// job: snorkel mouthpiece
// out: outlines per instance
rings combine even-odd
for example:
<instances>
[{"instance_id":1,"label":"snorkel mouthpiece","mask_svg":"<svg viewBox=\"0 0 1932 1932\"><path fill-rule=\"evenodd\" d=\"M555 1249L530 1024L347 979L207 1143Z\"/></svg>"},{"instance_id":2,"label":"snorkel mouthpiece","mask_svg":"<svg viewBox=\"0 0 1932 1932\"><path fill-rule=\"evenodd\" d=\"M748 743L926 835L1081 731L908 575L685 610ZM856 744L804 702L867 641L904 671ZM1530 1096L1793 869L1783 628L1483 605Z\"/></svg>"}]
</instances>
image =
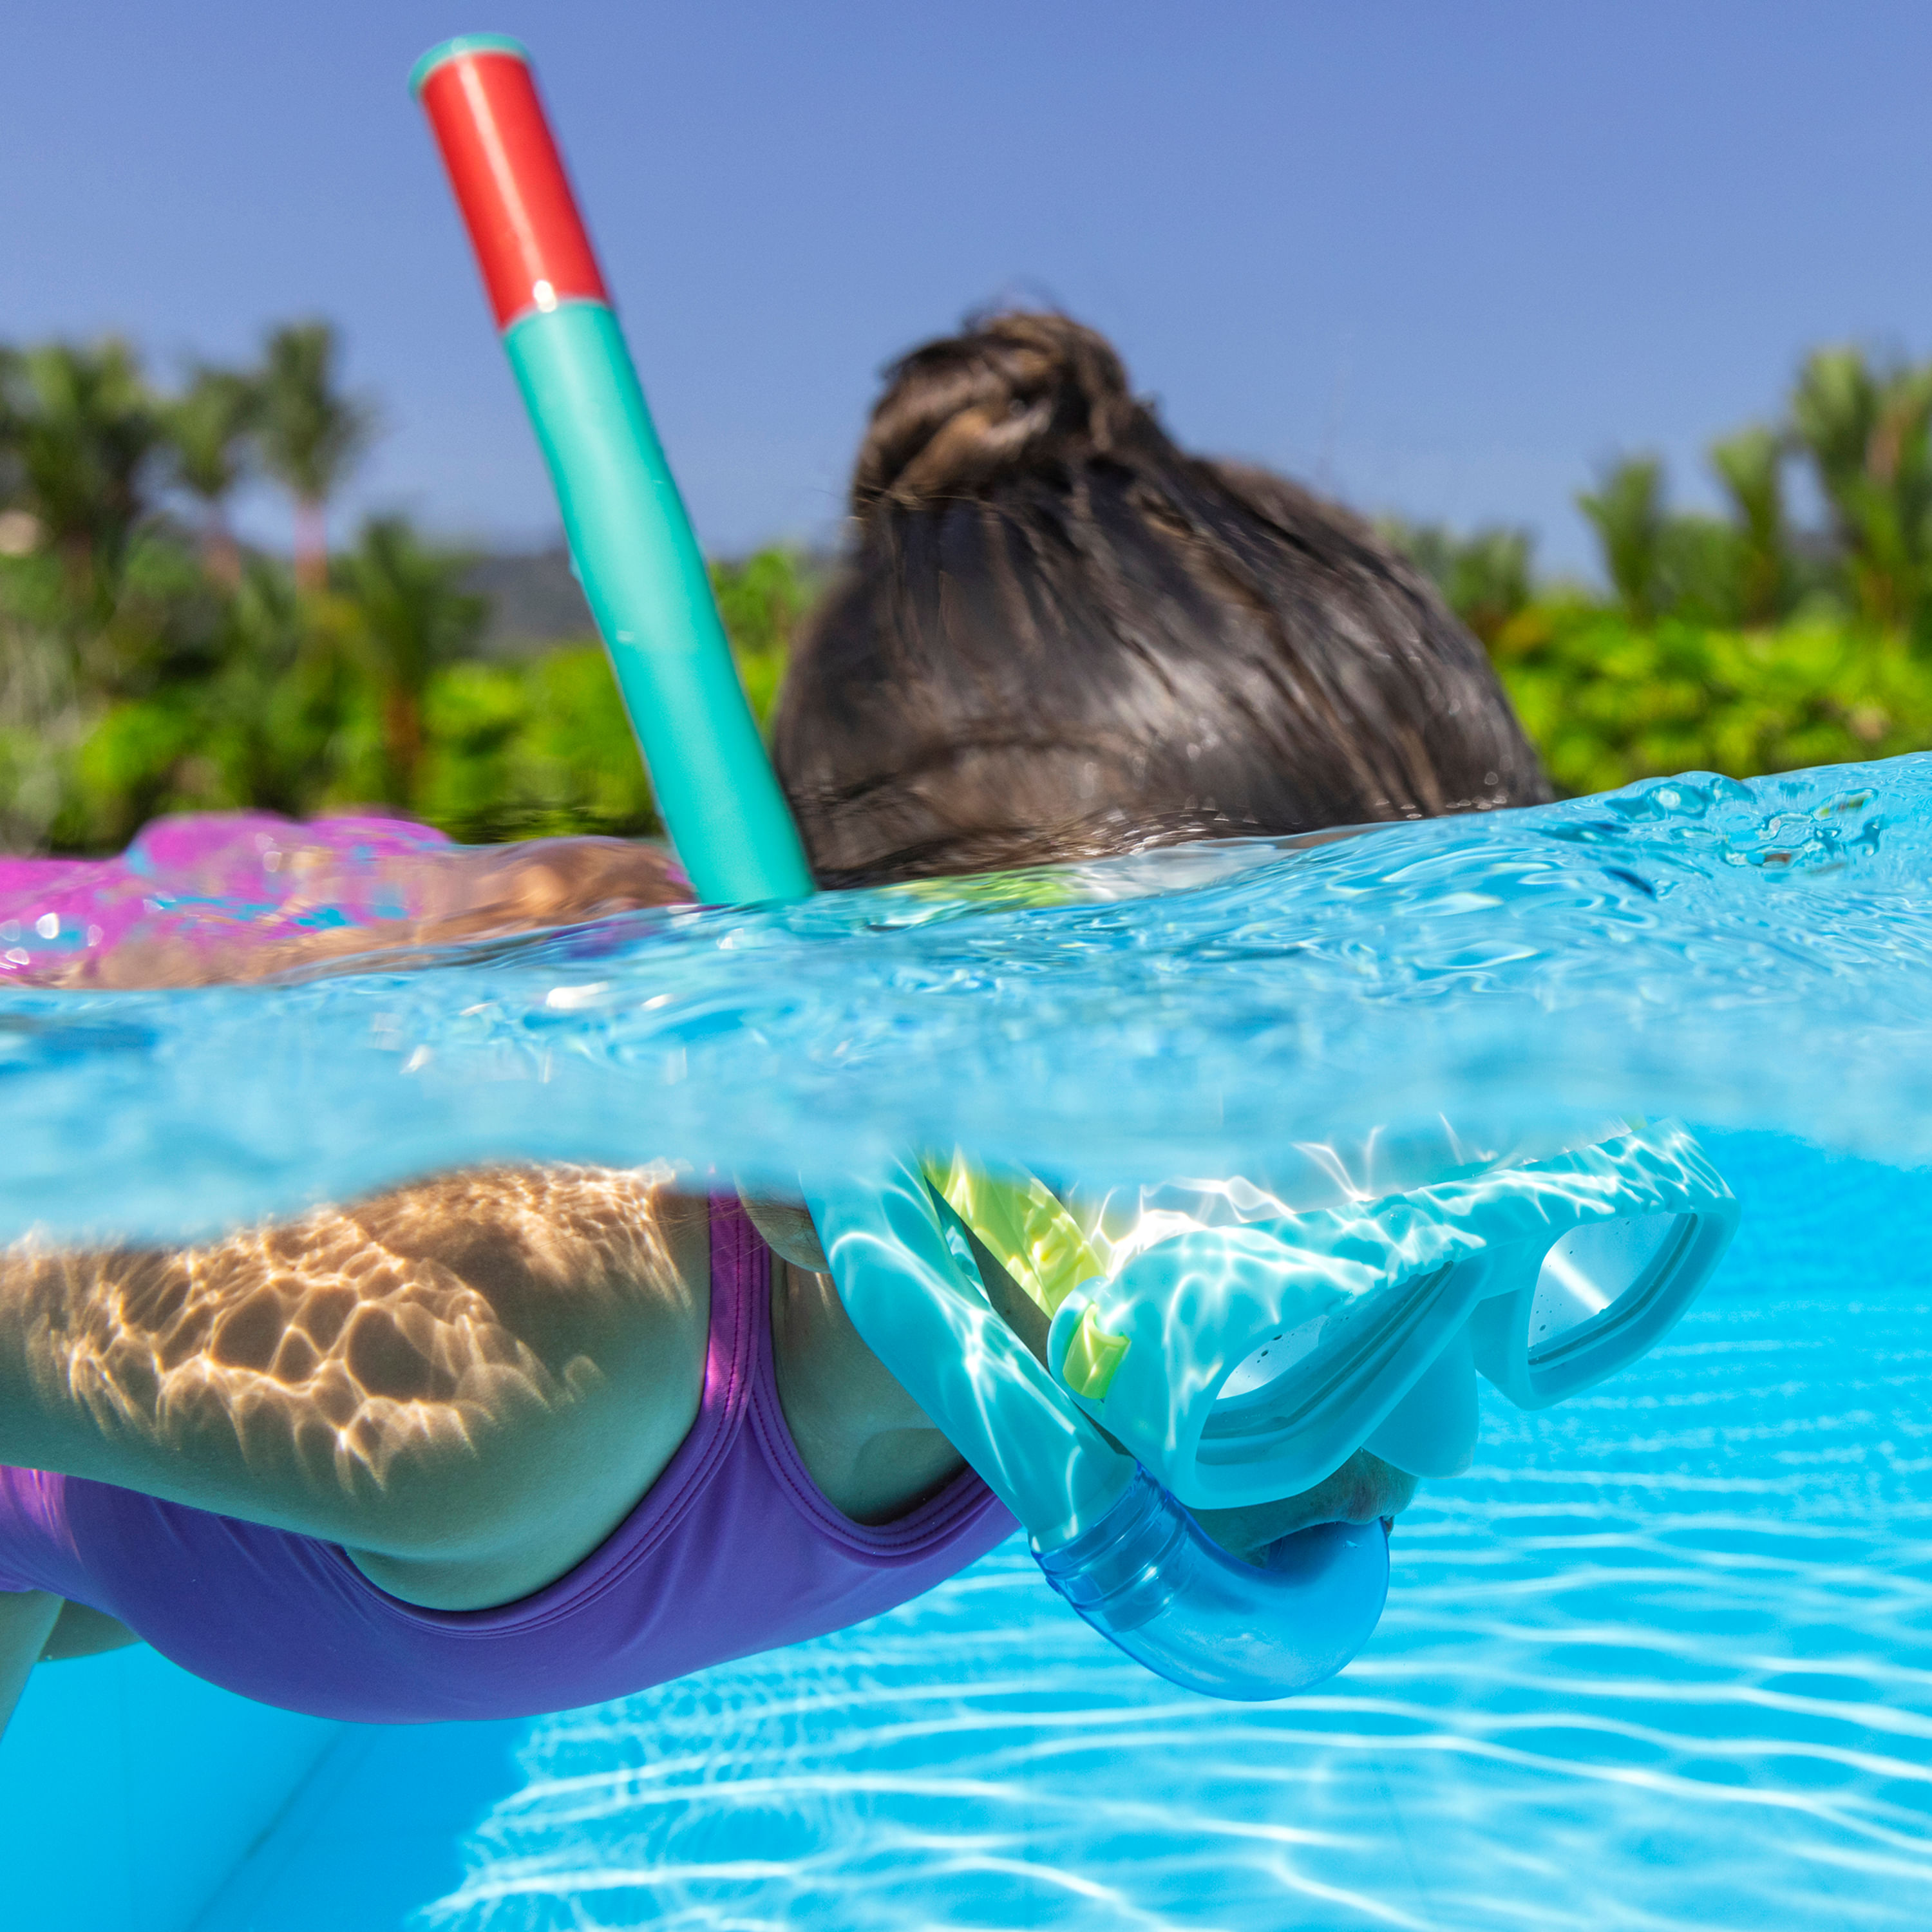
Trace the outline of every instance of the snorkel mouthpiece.
<instances>
[{"instance_id":1,"label":"snorkel mouthpiece","mask_svg":"<svg viewBox=\"0 0 1932 1932\"><path fill-rule=\"evenodd\" d=\"M1056 1550L1034 1552L1046 1579L1084 1619L1144 1666L1182 1688L1230 1700L1262 1701L1292 1696L1324 1682L1348 1664L1373 1631L1384 1606L1388 1579L1388 1532L1383 1525L1319 1524L1280 1540L1260 1566L1243 1562L1217 1546L1173 1497L1137 1468L1127 1490L1100 1522Z\"/></svg>"}]
</instances>

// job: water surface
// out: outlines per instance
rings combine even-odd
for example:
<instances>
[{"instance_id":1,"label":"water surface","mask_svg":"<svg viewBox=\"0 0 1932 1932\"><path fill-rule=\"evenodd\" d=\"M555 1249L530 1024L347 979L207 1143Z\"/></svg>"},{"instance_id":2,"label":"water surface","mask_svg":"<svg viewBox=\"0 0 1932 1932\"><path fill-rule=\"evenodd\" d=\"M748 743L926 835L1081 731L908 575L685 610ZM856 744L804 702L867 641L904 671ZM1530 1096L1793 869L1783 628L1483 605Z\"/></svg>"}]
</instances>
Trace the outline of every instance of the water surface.
<instances>
[{"instance_id":1,"label":"water surface","mask_svg":"<svg viewBox=\"0 0 1932 1932\"><path fill-rule=\"evenodd\" d=\"M655 913L451 956L430 970L338 973L288 985L126 995L0 989L0 1077L17 1150L0 1175L0 1236L24 1227L183 1233L462 1161L521 1156L679 1162L694 1177L855 1168L904 1149L962 1144L1072 1180L1286 1169L1323 1147L1437 1131L1445 1118L1471 1148L1503 1148L1529 1126L1632 1112L1769 1129L1904 1162L1932 1153L1932 757L1754 782L1682 778L1545 808L1388 827L1313 848L1198 848L1006 883L839 895L777 910Z\"/></svg>"}]
</instances>

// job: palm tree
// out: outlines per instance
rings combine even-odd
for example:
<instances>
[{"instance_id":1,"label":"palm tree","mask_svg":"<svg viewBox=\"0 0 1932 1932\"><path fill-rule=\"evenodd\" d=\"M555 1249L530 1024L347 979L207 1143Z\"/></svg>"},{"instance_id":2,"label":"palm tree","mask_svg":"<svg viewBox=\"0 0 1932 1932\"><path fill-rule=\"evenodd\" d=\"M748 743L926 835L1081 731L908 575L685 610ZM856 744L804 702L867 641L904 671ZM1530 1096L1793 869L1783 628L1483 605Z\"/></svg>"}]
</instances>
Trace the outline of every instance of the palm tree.
<instances>
[{"instance_id":1,"label":"palm tree","mask_svg":"<svg viewBox=\"0 0 1932 1932\"><path fill-rule=\"evenodd\" d=\"M89 618L102 622L113 610L129 541L148 509L151 459L161 433L158 410L131 350L110 338L89 348L56 342L10 356L0 366L0 408L20 506L37 521L44 543L63 559L72 590Z\"/></svg>"},{"instance_id":2,"label":"palm tree","mask_svg":"<svg viewBox=\"0 0 1932 1932\"><path fill-rule=\"evenodd\" d=\"M1884 629L1896 632L1912 624L1932 582L1932 370L1895 364L1874 368L1861 350L1844 347L1816 351L1806 360L1792 397L1792 420L1797 440L1811 460L1843 550L1856 604L1862 614Z\"/></svg>"},{"instance_id":3,"label":"palm tree","mask_svg":"<svg viewBox=\"0 0 1932 1932\"><path fill-rule=\"evenodd\" d=\"M337 338L331 324L314 321L280 327L268 337L257 384L260 402L256 431L264 466L293 494L296 516L296 564L298 580L306 590L318 591L326 586L327 572L326 507L370 439L375 419L368 404L344 394L336 386Z\"/></svg>"},{"instance_id":4,"label":"palm tree","mask_svg":"<svg viewBox=\"0 0 1932 1932\"><path fill-rule=\"evenodd\" d=\"M422 749L422 698L433 670L473 643L488 616L488 600L459 587L466 558L425 546L402 517L371 518L364 526L356 550L341 562L341 580L356 609L375 673L382 688L388 802L401 808L412 802Z\"/></svg>"},{"instance_id":5,"label":"palm tree","mask_svg":"<svg viewBox=\"0 0 1932 1932\"><path fill-rule=\"evenodd\" d=\"M1628 617L1635 625L1648 624L1658 613L1665 522L1663 464L1653 456L1621 458L1602 470L1597 491L1582 493L1576 500L1579 508L1596 530L1607 576Z\"/></svg>"},{"instance_id":6,"label":"palm tree","mask_svg":"<svg viewBox=\"0 0 1932 1932\"><path fill-rule=\"evenodd\" d=\"M204 563L212 576L232 590L240 584L242 575L241 552L227 521L226 505L245 468L248 438L254 427L258 401L254 383L240 372L197 364L186 388L166 410L165 422L176 479L202 507L202 546Z\"/></svg>"},{"instance_id":7,"label":"palm tree","mask_svg":"<svg viewBox=\"0 0 1932 1932\"><path fill-rule=\"evenodd\" d=\"M1712 445L1708 456L1730 502L1736 534L1737 592L1742 621L1749 627L1774 624L1789 606L1793 571L1783 483L1787 440L1774 429L1754 424Z\"/></svg>"}]
</instances>

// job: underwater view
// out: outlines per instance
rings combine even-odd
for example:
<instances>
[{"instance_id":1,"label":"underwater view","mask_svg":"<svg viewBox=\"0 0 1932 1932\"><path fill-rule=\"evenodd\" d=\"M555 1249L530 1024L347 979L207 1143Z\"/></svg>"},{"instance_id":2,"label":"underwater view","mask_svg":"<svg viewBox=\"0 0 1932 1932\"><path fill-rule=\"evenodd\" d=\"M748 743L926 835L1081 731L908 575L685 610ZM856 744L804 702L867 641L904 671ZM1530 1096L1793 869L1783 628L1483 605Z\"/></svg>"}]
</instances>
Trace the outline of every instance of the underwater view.
<instances>
[{"instance_id":1,"label":"underwater view","mask_svg":"<svg viewBox=\"0 0 1932 1932\"><path fill-rule=\"evenodd\" d=\"M1288 1704L1230 1707L1173 1689L1118 1655L1051 1596L1016 1541L919 1601L855 1629L592 1709L472 1731L345 1732L196 1924L1345 1926L1910 1925L1932 1906L1932 1273L1923 1258L1924 1093L1932 1023L1922 1002L1932 760L1745 784L1688 778L1520 814L1381 830L1310 848L1249 843L747 914L670 911L384 969L236 989L0 994L4 1076L21 1155L3 1184L8 1233L125 1226L176 1236L452 1162L513 1156L698 1159L722 1172L868 1159L884 1144L965 1144L1015 1160L1078 1148L1078 1186L1229 1170L1281 1175L1318 1155L1393 1186L1432 1118L1472 1146L1580 1111L1665 1106L1694 1118L1744 1209L1738 1240L1698 1304L1644 1362L1558 1409L1526 1414L1484 1393L1480 1441L1466 1474L1426 1484L1395 1528L1388 1612L1342 1676ZM150 874L158 918L259 922L266 898L196 902ZM427 1850L398 1793L446 1783L460 1814ZM0 908L28 934L32 902Z\"/></svg>"},{"instance_id":2,"label":"underwater view","mask_svg":"<svg viewBox=\"0 0 1932 1932\"><path fill-rule=\"evenodd\" d=\"M411 1922L442 1928L674 1925L1198 1927L1908 1927L1924 1922L1932 1886L1932 1358L1924 1340L1932 1283L1912 1232L1932 1201L1924 1180L1765 1137L1722 1136L1712 1143L1747 1207L1744 1232L1719 1278L1662 1348L1598 1395L1538 1417L1486 1402L1482 1447L1466 1476L1428 1486L1397 1526L1389 1605L1376 1638L1338 1680L1289 1704L1241 1709L1174 1694L1110 1652L1049 1598L1017 1547L872 1626L613 1706L538 1722L516 1746L517 1777L464 1838L461 1877Z\"/></svg>"},{"instance_id":3,"label":"underwater view","mask_svg":"<svg viewBox=\"0 0 1932 1932\"><path fill-rule=\"evenodd\" d=\"M1104 32L988 0L964 10L549 8L556 93L523 42L399 0L254 20L83 2L18 23L0 440L0 1923L85 1932L1796 1932L1932 1924L1932 371L1887 330L1932 305L1916 232L1926 22L1747 10L1120 9Z\"/></svg>"}]
</instances>

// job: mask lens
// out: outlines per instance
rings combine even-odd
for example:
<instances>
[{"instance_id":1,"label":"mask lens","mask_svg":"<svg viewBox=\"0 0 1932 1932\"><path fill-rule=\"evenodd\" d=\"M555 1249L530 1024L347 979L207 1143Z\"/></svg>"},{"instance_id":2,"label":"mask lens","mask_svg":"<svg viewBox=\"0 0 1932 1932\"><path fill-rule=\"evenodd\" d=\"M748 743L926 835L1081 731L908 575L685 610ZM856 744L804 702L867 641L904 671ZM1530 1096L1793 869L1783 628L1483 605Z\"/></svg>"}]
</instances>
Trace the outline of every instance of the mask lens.
<instances>
[{"instance_id":1,"label":"mask lens","mask_svg":"<svg viewBox=\"0 0 1932 1932\"><path fill-rule=\"evenodd\" d=\"M1604 1340L1648 1306L1654 1288L1669 1277L1695 1227L1695 1216L1656 1214L1594 1223L1576 1228L1554 1244L1543 1261L1532 1305L1527 1338L1528 1363L1532 1370L1549 1366Z\"/></svg>"},{"instance_id":2,"label":"mask lens","mask_svg":"<svg viewBox=\"0 0 1932 1932\"><path fill-rule=\"evenodd\" d=\"M1348 1304L1268 1337L1250 1352L1228 1376L1205 1426L1209 1438L1274 1435L1302 1427L1327 1406L1351 1400L1425 1325L1450 1277L1450 1270L1442 1270L1359 1302Z\"/></svg>"},{"instance_id":3,"label":"mask lens","mask_svg":"<svg viewBox=\"0 0 1932 1932\"><path fill-rule=\"evenodd\" d=\"M1315 1353L1321 1345L1328 1317L1318 1316L1291 1330L1276 1334L1250 1353L1231 1373L1221 1389L1220 1400L1232 1400L1264 1388Z\"/></svg>"}]
</instances>

